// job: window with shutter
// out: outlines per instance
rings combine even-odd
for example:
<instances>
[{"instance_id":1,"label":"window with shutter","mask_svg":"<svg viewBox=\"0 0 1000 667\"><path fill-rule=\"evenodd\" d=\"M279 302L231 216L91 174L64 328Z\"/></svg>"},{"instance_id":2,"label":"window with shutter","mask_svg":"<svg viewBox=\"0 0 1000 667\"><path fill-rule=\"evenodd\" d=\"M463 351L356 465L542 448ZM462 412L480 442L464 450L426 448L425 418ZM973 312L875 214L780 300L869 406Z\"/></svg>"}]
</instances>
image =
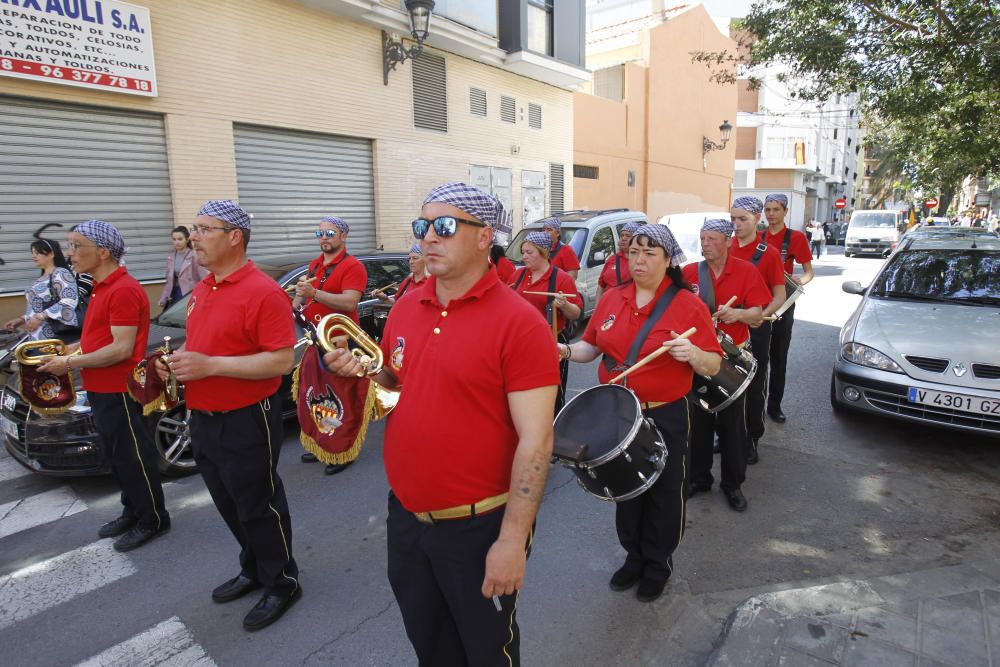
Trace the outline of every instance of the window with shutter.
<instances>
[{"instance_id":1,"label":"window with shutter","mask_svg":"<svg viewBox=\"0 0 1000 667\"><path fill-rule=\"evenodd\" d=\"M540 104L529 103L528 108L529 127L533 129L542 129L542 108Z\"/></svg>"},{"instance_id":2,"label":"window with shutter","mask_svg":"<svg viewBox=\"0 0 1000 667\"><path fill-rule=\"evenodd\" d=\"M470 87L470 96L469 100L470 110L470 114L474 116L483 117L487 117L487 96L486 91L478 88Z\"/></svg>"},{"instance_id":3,"label":"window with shutter","mask_svg":"<svg viewBox=\"0 0 1000 667\"><path fill-rule=\"evenodd\" d=\"M447 83L445 58L425 51L420 56L412 60L413 114L414 127L441 132L448 132L447 116Z\"/></svg>"},{"instance_id":4,"label":"window with shutter","mask_svg":"<svg viewBox=\"0 0 1000 667\"><path fill-rule=\"evenodd\" d=\"M500 101L500 113L501 121L513 124L516 123L516 102L515 98L507 96L501 96Z\"/></svg>"},{"instance_id":5,"label":"window with shutter","mask_svg":"<svg viewBox=\"0 0 1000 667\"><path fill-rule=\"evenodd\" d=\"M550 163L549 168L549 180L550 184L549 203L549 214L555 214L564 211L564 165L556 163Z\"/></svg>"}]
</instances>

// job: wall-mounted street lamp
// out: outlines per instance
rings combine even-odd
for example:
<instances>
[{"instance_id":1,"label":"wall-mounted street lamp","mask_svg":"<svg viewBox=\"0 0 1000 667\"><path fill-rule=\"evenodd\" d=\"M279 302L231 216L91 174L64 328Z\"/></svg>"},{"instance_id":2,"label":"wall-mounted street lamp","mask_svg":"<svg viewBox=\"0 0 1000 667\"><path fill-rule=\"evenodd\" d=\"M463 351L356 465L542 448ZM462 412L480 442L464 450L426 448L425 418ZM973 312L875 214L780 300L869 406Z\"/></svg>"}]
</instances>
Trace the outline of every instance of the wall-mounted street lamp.
<instances>
[{"instance_id":1,"label":"wall-mounted street lamp","mask_svg":"<svg viewBox=\"0 0 1000 667\"><path fill-rule=\"evenodd\" d=\"M434 0L405 0L405 6L409 15L411 30L410 34L416 43L408 49L403 44L402 40L395 38L383 30L382 35L383 57L383 84L388 85L388 73L395 69L396 65L417 57L421 54L423 42L428 38L431 18L435 4Z\"/></svg>"},{"instance_id":2,"label":"wall-mounted street lamp","mask_svg":"<svg viewBox=\"0 0 1000 667\"><path fill-rule=\"evenodd\" d=\"M707 169L707 154L716 150L723 150L730 140L733 127L726 119L719 127L721 143L716 143L703 135L703 167Z\"/></svg>"}]
</instances>

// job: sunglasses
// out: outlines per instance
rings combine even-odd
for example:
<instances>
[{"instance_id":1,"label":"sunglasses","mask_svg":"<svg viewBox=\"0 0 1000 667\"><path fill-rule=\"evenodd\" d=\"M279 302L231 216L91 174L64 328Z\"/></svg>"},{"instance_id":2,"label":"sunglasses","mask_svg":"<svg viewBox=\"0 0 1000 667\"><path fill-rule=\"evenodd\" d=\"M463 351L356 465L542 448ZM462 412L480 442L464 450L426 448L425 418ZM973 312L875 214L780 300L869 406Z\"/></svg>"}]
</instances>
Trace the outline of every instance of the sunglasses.
<instances>
[{"instance_id":1,"label":"sunglasses","mask_svg":"<svg viewBox=\"0 0 1000 667\"><path fill-rule=\"evenodd\" d=\"M431 220L419 218L412 222L413 235L418 239L424 239L431 226L433 226L436 235L443 238L452 237L457 233L458 223L467 224L473 226L483 228L489 226L484 223L477 221L467 219L457 218L453 216L442 216Z\"/></svg>"},{"instance_id":2,"label":"sunglasses","mask_svg":"<svg viewBox=\"0 0 1000 667\"><path fill-rule=\"evenodd\" d=\"M316 238L323 238L324 236L328 238L332 238L336 236L339 232L339 230L315 230L314 234Z\"/></svg>"}]
</instances>

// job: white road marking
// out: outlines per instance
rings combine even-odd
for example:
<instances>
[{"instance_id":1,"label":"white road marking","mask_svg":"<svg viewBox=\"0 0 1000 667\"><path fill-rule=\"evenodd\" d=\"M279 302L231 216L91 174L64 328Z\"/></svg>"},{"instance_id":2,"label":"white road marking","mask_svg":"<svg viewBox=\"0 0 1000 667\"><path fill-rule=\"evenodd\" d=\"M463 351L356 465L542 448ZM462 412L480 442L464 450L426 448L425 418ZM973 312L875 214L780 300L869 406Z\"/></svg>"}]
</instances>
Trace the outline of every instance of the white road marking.
<instances>
[{"instance_id":1,"label":"white road marking","mask_svg":"<svg viewBox=\"0 0 1000 667\"><path fill-rule=\"evenodd\" d=\"M56 606L133 574L137 571L130 558L112 549L112 540L107 538L21 569L0 578L0 630Z\"/></svg>"},{"instance_id":2,"label":"white road marking","mask_svg":"<svg viewBox=\"0 0 1000 667\"><path fill-rule=\"evenodd\" d=\"M8 456L4 456L0 458L0 482L6 481L31 474L32 472L12 458ZM3 437L1 433L0 437Z\"/></svg>"},{"instance_id":3,"label":"white road marking","mask_svg":"<svg viewBox=\"0 0 1000 667\"><path fill-rule=\"evenodd\" d=\"M77 497L73 491L66 487L60 487L39 494L0 505L0 538L72 515L88 509L86 503Z\"/></svg>"},{"instance_id":4,"label":"white road marking","mask_svg":"<svg viewBox=\"0 0 1000 667\"><path fill-rule=\"evenodd\" d=\"M208 656L182 621L177 617L173 617L77 665L77 667L215 667L216 663Z\"/></svg>"}]
</instances>

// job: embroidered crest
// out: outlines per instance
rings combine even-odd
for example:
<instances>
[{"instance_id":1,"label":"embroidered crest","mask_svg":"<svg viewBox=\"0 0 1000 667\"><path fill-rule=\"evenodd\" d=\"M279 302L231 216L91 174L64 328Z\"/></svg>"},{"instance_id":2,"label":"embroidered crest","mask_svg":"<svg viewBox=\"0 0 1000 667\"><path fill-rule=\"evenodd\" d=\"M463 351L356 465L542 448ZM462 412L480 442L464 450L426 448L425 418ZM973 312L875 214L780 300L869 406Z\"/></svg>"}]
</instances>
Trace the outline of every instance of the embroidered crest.
<instances>
[{"instance_id":1,"label":"embroidered crest","mask_svg":"<svg viewBox=\"0 0 1000 667\"><path fill-rule=\"evenodd\" d=\"M602 331L606 331L610 329L614 324L616 320L616 316L614 314L610 314L608 318L602 323L601 328Z\"/></svg>"},{"instance_id":2,"label":"embroidered crest","mask_svg":"<svg viewBox=\"0 0 1000 667\"><path fill-rule=\"evenodd\" d=\"M193 294L189 301L186 311L186 316L189 318L195 306L196 302L196 298Z\"/></svg>"},{"instance_id":3,"label":"embroidered crest","mask_svg":"<svg viewBox=\"0 0 1000 667\"><path fill-rule=\"evenodd\" d=\"M397 341L395 346L392 351L390 361L392 368L397 371L401 370L404 358L405 341L403 337L397 337Z\"/></svg>"},{"instance_id":4,"label":"embroidered crest","mask_svg":"<svg viewBox=\"0 0 1000 667\"><path fill-rule=\"evenodd\" d=\"M320 434L332 435L343 423L343 417L344 411L342 402L329 385L325 385L325 391L322 395L314 393L314 388L310 387L306 393L306 399L310 415Z\"/></svg>"},{"instance_id":5,"label":"embroidered crest","mask_svg":"<svg viewBox=\"0 0 1000 667\"><path fill-rule=\"evenodd\" d=\"M48 401L53 401L59 397L61 390L61 385L59 380L56 376L49 374L42 374L37 376L33 384L33 388L36 394L42 399Z\"/></svg>"},{"instance_id":6,"label":"embroidered crest","mask_svg":"<svg viewBox=\"0 0 1000 667\"><path fill-rule=\"evenodd\" d=\"M142 362L133 369L132 374L133 379L139 387L146 387L146 366L145 362Z\"/></svg>"}]
</instances>

